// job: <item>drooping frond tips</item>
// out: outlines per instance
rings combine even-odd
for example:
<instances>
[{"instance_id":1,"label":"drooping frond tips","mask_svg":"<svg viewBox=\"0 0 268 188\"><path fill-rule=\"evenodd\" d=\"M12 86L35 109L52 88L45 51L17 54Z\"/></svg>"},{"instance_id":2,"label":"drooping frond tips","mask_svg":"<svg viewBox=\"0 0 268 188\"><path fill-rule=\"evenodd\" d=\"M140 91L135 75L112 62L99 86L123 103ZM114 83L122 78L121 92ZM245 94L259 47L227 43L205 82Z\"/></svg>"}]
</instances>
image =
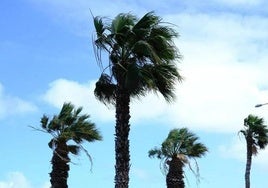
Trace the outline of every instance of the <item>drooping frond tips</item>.
<instances>
[{"instance_id":1,"label":"drooping frond tips","mask_svg":"<svg viewBox=\"0 0 268 188\"><path fill-rule=\"evenodd\" d=\"M43 129L47 129L48 122L49 118L47 116L43 115L43 118L42 116L40 123L41 121L41 126Z\"/></svg>"},{"instance_id":2,"label":"drooping frond tips","mask_svg":"<svg viewBox=\"0 0 268 188\"><path fill-rule=\"evenodd\" d=\"M94 17L94 24L97 36L100 37L102 36L105 30L105 26L102 18L98 16L96 17Z\"/></svg>"},{"instance_id":3,"label":"drooping frond tips","mask_svg":"<svg viewBox=\"0 0 268 188\"><path fill-rule=\"evenodd\" d=\"M155 148L151 150L149 150L148 155L150 158L157 157L155 158L161 159L162 157L162 151L160 149L156 148Z\"/></svg>"},{"instance_id":4,"label":"drooping frond tips","mask_svg":"<svg viewBox=\"0 0 268 188\"><path fill-rule=\"evenodd\" d=\"M98 81L96 82L96 86L94 92L94 93L98 100L99 100L105 104L113 104L115 103L115 99L116 85L112 83L111 77L110 76L106 74L102 74Z\"/></svg>"}]
</instances>

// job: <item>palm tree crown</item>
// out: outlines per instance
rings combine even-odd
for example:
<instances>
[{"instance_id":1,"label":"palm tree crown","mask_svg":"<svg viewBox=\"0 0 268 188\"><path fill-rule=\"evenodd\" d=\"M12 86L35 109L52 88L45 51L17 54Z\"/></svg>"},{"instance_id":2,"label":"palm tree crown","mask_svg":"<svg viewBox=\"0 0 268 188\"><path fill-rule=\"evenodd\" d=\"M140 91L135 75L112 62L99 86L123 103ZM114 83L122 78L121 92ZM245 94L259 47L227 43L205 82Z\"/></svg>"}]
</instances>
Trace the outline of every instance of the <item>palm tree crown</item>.
<instances>
[{"instance_id":1,"label":"palm tree crown","mask_svg":"<svg viewBox=\"0 0 268 188\"><path fill-rule=\"evenodd\" d=\"M81 149L80 144L84 141L92 142L93 141L102 139L99 132L95 127L95 124L89 121L88 119L90 116L86 114L80 115L81 111L82 111L82 107L75 109L71 103L64 103L59 115L55 115L49 122L49 118L45 114L41 119L41 125L43 129L52 135L53 137L49 143L49 148L54 149L59 142L67 142L71 140L75 142L75 144L68 145L68 148L71 153L76 154Z\"/></svg>"},{"instance_id":2,"label":"palm tree crown","mask_svg":"<svg viewBox=\"0 0 268 188\"><path fill-rule=\"evenodd\" d=\"M208 150L206 146L203 144L199 142L197 142L199 138L193 133L191 132L186 128L182 128L180 129L174 129L169 132L168 136L164 141L161 146L161 148L155 148L149 151L149 157L157 157L158 159L162 159L167 160L172 159L174 156L183 155L185 159L199 158L205 155ZM185 160L188 161L190 160Z\"/></svg>"},{"instance_id":3,"label":"palm tree crown","mask_svg":"<svg viewBox=\"0 0 268 188\"><path fill-rule=\"evenodd\" d=\"M260 149L264 149L268 143L268 129L266 125L264 123L264 119L257 116L251 115L248 116L248 117L244 119L244 129L239 131L242 133L247 141L251 141L250 142L252 149L253 154L257 154L257 151Z\"/></svg>"},{"instance_id":4,"label":"palm tree crown","mask_svg":"<svg viewBox=\"0 0 268 188\"><path fill-rule=\"evenodd\" d=\"M149 151L149 157L156 157L164 161L163 163L164 169L167 174L166 182L168 188L184 188L183 173L183 168L186 164L190 164L191 159L199 158L205 155L208 150L206 146L198 141L199 138L193 133L186 128L179 129L174 129L170 131L167 138L165 139L160 148L155 148ZM191 167L190 168L197 176L199 175L198 168L196 172L193 171Z\"/></svg>"},{"instance_id":5,"label":"palm tree crown","mask_svg":"<svg viewBox=\"0 0 268 188\"><path fill-rule=\"evenodd\" d=\"M239 131L239 133L243 134L245 138L246 142L247 150L247 157L245 175L245 186L246 188L250 188L250 175L252 159L252 155L257 155L258 151L258 150L263 149L267 146L268 142L268 129L266 125L264 125L264 119L250 114L247 118L244 119L244 129Z\"/></svg>"},{"instance_id":6,"label":"palm tree crown","mask_svg":"<svg viewBox=\"0 0 268 188\"><path fill-rule=\"evenodd\" d=\"M129 92L131 96L136 96L145 95L148 90L159 91L169 102L175 97L174 92L174 88L175 82L182 79L178 72L175 64L180 58L179 52L173 42L173 39L178 36L177 32L172 28L163 23L160 17L156 16L153 12L149 12L140 19L131 14L119 14L108 24L105 20L105 18L99 17L94 17L94 23L96 31L96 38L95 43L96 47L96 54L101 65L102 65L100 51L103 50L109 53L109 64L104 67L104 71L96 85L95 94L102 102L115 103L116 93L116 85L119 80L123 79L122 87ZM106 73L108 68L110 74Z\"/></svg>"},{"instance_id":7,"label":"palm tree crown","mask_svg":"<svg viewBox=\"0 0 268 188\"><path fill-rule=\"evenodd\" d=\"M51 161L52 165L52 171L50 174L51 178L51 182L52 188L68 188L67 182L69 167L68 163L71 161L68 155L70 153L77 155L81 149L90 157L87 151L82 147L81 143L84 141L92 142L96 140L101 140L102 138L98 130L96 129L95 124L88 120L89 116L85 114L81 116L82 107L75 109L71 103L64 103L64 104L59 114L54 116L51 120L45 114L41 119L41 126L44 131L52 135L52 139L50 141L48 145L53 151L53 156ZM72 140L71 144L67 143Z\"/></svg>"}]
</instances>

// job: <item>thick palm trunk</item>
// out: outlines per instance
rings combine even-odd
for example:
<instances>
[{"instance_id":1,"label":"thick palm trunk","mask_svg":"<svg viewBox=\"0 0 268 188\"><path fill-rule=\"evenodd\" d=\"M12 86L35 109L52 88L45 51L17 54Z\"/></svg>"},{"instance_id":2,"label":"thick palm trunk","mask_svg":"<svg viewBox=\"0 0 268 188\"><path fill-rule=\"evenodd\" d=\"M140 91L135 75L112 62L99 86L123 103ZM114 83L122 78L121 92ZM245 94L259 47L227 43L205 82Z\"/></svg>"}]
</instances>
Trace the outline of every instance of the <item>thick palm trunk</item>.
<instances>
[{"instance_id":1,"label":"thick palm trunk","mask_svg":"<svg viewBox=\"0 0 268 188\"><path fill-rule=\"evenodd\" d=\"M122 82L118 81L118 85L116 97L116 117L115 138L115 158L116 162L115 167L115 188L128 188L129 180L129 171L130 167L129 163L130 161L129 146L129 139L128 139L130 128L129 122L130 116L129 112L130 96L127 92L127 90L122 87Z\"/></svg>"},{"instance_id":2,"label":"thick palm trunk","mask_svg":"<svg viewBox=\"0 0 268 188\"><path fill-rule=\"evenodd\" d=\"M174 156L170 162L169 160L169 169L168 173L166 177L166 180L167 188L184 188L185 186L184 181L183 168L184 164L183 163L179 158L175 157Z\"/></svg>"},{"instance_id":3,"label":"thick palm trunk","mask_svg":"<svg viewBox=\"0 0 268 188\"><path fill-rule=\"evenodd\" d=\"M245 177L245 188L250 188L250 172L251 168L252 156L252 142L249 140L247 140L247 160L246 164Z\"/></svg>"},{"instance_id":4,"label":"thick palm trunk","mask_svg":"<svg viewBox=\"0 0 268 188\"><path fill-rule=\"evenodd\" d=\"M52 171L50 174L51 179L50 180L51 184L51 188L68 188L67 182L69 167L68 163L69 161L66 143L61 143L60 145L59 143L53 154L53 156L51 161L52 165Z\"/></svg>"}]
</instances>

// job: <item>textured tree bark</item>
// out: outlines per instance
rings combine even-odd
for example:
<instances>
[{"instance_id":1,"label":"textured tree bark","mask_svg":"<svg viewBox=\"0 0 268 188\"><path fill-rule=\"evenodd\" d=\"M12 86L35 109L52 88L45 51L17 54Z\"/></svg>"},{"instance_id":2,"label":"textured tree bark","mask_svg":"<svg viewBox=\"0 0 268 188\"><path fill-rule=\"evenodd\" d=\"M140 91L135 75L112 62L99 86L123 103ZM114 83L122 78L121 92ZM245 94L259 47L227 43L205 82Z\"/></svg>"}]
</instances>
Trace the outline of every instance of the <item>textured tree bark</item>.
<instances>
[{"instance_id":1,"label":"textured tree bark","mask_svg":"<svg viewBox=\"0 0 268 188\"><path fill-rule=\"evenodd\" d=\"M60 144L59 144L53 153L53 156L51 161L52 165L52 171L50 174L51 179L50 180L51 184L51 188L68 188L67 182L68 176L69 166L68 164L69 160L66 143L62 143Z\"/></svg>"},{"instance_id":2,"label":"textured tree bark","mask_svg":"<svg viewBox=\"0 0 268 188\"><path fill-rule=\"evenodd\" d=\"M245 178L245 188L250 188L250 173L251 169L252 157L252 141L249 139L247 139L247 159L246 163Z\"/></svg>"},{"instance_id":3,"label":"textured tree bark","mask_svg":"<svg viewBox=\"0 0 268 188\"><path fill-rule=\"evenodd\" d=\"M169 168L168 174L167 174L166 178L166 182L167 188L184 188L185 186L184 181L183 168L184 164L183 163L179 158L175 157L173 157L171 161L168 162Z\"/></svg>"},{"instance_id":4,"label":"textured tree bark","mask_svg":"<svg viewBox=\"0 0 268 188\"><path fill-rule=\"evenodd\" d=\"M128 188L129 182L129 172L130 168L129 161L130 163L129 144L129 138L128 140L130 128L129 122L130 116L129 112L130 96L127 91L127 90L122 87L123 83L119 81L118 80L118 85L116 97L116 116L115 137L115 158L116 162L115 167L115 188Z\"/></svg>"}]
</instances>

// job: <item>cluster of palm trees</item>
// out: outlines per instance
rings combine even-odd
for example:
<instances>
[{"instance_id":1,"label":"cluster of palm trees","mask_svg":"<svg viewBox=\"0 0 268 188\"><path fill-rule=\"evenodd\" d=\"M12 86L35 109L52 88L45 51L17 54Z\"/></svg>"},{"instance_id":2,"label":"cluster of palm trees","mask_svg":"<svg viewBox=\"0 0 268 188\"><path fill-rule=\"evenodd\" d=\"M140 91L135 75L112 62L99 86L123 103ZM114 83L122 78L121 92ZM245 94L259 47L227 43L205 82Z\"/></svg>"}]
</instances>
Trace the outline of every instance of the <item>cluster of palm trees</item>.
<instances>
[{"instance_id":1,"label":"cluster of palm trees","mask_svg":"<svg viewBox=\"0 0 268 188\"><path fill-rule=\"evenodd\" d=\"M178 35L171 24L163 22L162 19L153 12L149 12L139 19L135 16L129 13L125 14L118 14L112 21L103 17L94 17L94 24L96 32L94 43L96 56L100 66L103 70L97 83L94 92L96 97L105 104L109 104L114 105L116 110L115 139L115 188L128 188L129 182L130 158L129 145L130 117L130 104L131 98L144 96L150 92L160 93L165 98L167 102L172 102L175 98L175 84L183 80L178 71L176 64L180 61L181 56L173 41ZM70 159L68 153L78 154L78 151L82 149L90 157L86 150L82 147L81 142L86 141L90 142L103 139L93 122L91 122L88 115L81 115L82 107L76 108L70 103L64 103L59 115L50 118L44 115L41 119L41 124L42 130L52 135L52 139L49 143L49 147L53 150L51 178L50 180L52 188L68 188L67 183ZM184 188L184 181L183 166L190 164L190 160L204 156L208 150L206 146L198 141L198 137L186 128L172 129L162 144L160 148L155 148L149 151L149 156L158 158L164 161L164 169L167 169L166 183L168 188ZM268 143L266 126L257 117L249 116L245 121L246 130L240 130L247 140L248 150L247 176L248 180L252 154L255 154L258 148L263 149ZM101 57L101 51L108 53L108 63L104 64ZM72 144L68 143L73 140ZM198 175L198 168L196 172Z\"/></svg>"}]
</instances>

